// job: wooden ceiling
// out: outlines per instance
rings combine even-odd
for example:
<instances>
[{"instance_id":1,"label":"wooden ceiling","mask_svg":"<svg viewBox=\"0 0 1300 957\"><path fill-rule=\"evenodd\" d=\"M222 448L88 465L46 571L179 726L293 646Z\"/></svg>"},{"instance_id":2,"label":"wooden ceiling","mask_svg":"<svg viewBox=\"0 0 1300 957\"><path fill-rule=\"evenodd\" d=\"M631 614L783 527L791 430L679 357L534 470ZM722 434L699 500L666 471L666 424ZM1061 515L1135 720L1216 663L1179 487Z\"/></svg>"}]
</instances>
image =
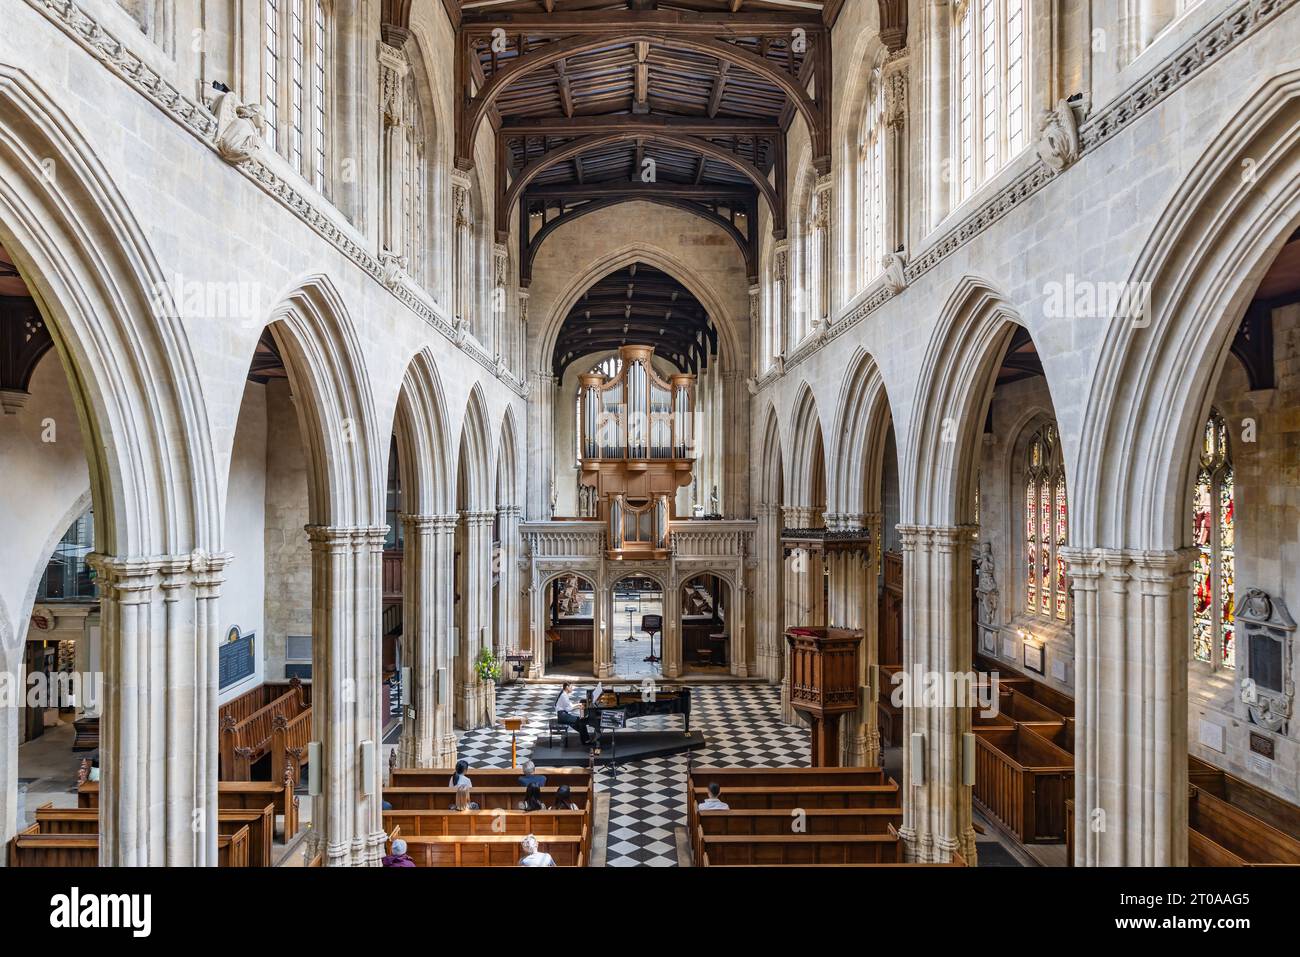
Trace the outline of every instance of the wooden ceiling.
<instances>
[{"instance_id":1,"label":"wooden ceiling","mask_svg":"<svg viewBox=\"0 0 1300 957\"><path fill-rule=\"evenodd\" d=\"M606 276L592 285L574 305L561 327L553 355L553 373L560 378L571 363L584 356L617 349L624 344L653 345L657 354L684 372L699 373L717 353L718 342L716 329L705 309L687 288L669 274L642 263L633 263Z\"/></svg>"},{"instance_id":2,"label":"wooden ceiling","mask_svg":"<svg viewBox=\"0 0 1300 957\"><path fill-rule=\"evenodd\" d=\"M521 216L521 283L527 285L536 248L562 221L612 204L640 199L676 206L721 225L736 241L756 279L754 223L760 202L769 208L774 237L782 238L786 228L786 132L797 113L808 126L817 170L829 172L831 58L829 29L840 3L817 0L469 0L456 5L458 100L455 155L458 168L471 170L474 141L484 122L491 124L496 140L495 171L479 170L480 180L494 186L497 242L507 241L512 216ZM401 17L401 4L389 0L384 17Z\"/></svg>"}]
</instances>

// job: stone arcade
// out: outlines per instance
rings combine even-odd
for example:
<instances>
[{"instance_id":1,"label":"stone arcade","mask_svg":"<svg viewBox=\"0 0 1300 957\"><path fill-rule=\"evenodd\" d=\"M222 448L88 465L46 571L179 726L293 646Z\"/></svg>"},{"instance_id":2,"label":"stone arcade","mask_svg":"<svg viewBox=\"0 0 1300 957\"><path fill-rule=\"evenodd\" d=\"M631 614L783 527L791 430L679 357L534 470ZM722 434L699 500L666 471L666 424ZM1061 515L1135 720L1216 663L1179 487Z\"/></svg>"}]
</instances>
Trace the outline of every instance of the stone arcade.
<instances>
[{"instance_id":1,"label":"stone arcade","mask_svg":"<svg viewBox=\"0 0 1300 957\"><path fill-rule=\"evenodd\" d=\"M1300 3L1295 0L799 0L221 0L0 0L0 668L7 688L54 688L0 707L0 834L7 864L377 866L402 833L420 863L515 863L521 833L446 829L449 769L465 758L481 810L515 813L511 762L555 735L560 682L677 695L637 726L675 730L686 711L703 749L627 767L648 797L610 809L598 779L552 775L541 849L561 864L844 863L1146 865L1300 863L1300 724L1294 720L1300 543ZM809 769L807 702L825 689L791 667L790 628L858 636L827 732L836 753ZM606 448L583 423L628 415L607 382L649 382L650 454L627 434ZM792 804L808 786L851 794L844 806ZM695 808L716 782L737 793L729 811ZM1014 774L1036 797L1008 806L995 783ZM792 806L806 812L798 835L762 831ZM573 807L549 807L556 785L572 785ZM1279 832L1265 851L1240 835Z\"/></svg>"}]
</instances>

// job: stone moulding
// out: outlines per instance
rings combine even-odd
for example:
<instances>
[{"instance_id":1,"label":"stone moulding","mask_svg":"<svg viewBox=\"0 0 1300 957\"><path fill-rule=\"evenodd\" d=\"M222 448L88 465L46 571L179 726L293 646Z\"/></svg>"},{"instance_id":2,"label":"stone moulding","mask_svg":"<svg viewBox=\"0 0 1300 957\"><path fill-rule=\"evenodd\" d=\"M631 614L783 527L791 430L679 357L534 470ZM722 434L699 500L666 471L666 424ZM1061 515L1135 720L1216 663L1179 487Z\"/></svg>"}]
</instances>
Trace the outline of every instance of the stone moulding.
<instances>
[{"instance_id":1,"label":"stone moulding","mask_svg":"<svg viewBox=\"0 0 1300 957\"><path fill-rule=\"evenodd\" d=\"M950 228L907 264L904 273L909 286L981 232L987 229L1059 175L1063 175L1075 164L1201 73L1228 52L1299 2L1300 0L1239 0L1101 110L1078 126L1079 152L1073 163L1057 172L1041 160ZM832 322L815 349L802 350L787 362L787 369L828 344L899 294L882 286ZM768 375L757 381L760 391L780 376Z\"/></svg>"},{"instance_id":2,"label":"stone moulding","mask_svg":"<svg viewBox=\"0 0 1300 957\"><path fill-rule=\"evenodd\" d=\"M113 73L219 155L218 121L207 105L190 99L173 87L72 0L25 0ZM407 285L390 286L384 282L386 265L357 242L350 233L265 163L254 156L232 165L279 203L293 213L420 318L454 343L453 326ZM523 384L510 375L499 376L494 359L479 350L462 350L517 395L525 396Z\"/></svg>"}]
</instances>

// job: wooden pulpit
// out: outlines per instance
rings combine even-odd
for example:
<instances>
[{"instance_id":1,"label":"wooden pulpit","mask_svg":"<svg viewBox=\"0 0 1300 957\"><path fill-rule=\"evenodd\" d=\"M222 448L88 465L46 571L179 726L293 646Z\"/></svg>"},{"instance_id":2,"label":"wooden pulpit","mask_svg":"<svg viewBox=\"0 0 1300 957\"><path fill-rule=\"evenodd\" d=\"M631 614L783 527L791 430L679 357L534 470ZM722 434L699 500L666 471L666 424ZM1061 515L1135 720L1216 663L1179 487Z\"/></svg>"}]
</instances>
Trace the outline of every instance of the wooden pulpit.
<instances>
[{"instance_id":1,"label":"wooden pulpit","mask_svg":"<svg viewBox=\"0 0 1300 957\"><path fill-rule=\"evenodd\" d=\"M841 765L839 730L841 715L856 711L859 705L859 682L858 649L864 634L858 630L824 627L797 627L787 630L785 637L790 647L790 700L793 707L805 715L811 726L811 764L815 767L832 767Z\"/></svg>"}]
</instances>

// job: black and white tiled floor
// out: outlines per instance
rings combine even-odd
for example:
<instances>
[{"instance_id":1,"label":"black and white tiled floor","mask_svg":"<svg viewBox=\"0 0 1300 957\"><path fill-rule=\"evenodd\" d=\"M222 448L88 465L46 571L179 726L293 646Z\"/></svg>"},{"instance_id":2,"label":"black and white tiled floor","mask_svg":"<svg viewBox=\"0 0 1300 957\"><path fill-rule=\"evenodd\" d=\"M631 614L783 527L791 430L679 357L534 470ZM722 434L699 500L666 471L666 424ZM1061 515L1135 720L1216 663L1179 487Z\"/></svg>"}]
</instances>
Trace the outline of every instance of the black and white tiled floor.
<instances>
[{"instance_id":1,"label":"black and white tiled floor","mask_svg":"<svg viewBox=\"0 0 1300 957\"><path fill-rule=\"evenodd\" d=\"M692 686L692 729L702 731L707 745L695 752L694 764L749 767L806 766L809 752L808 734L803 728L785 726L780 719L780 688L761 684ZM610 810L606 866L674 866L678 865L674 828L685 825L686 754L627 763L615 780L605 773L597 774L597 790L610 792ZM526 758L539 734L543 737L560 689L549 685L511 685L497 691L497 715L522 715L526 721L519 735L520 762ZM510 767L510 735L496 727L466 733L459 741L459 754L473 766ZM682 727L680 716L656 715L635 719L628 728L646 730Z\"/></svg>"}]
</instances>

